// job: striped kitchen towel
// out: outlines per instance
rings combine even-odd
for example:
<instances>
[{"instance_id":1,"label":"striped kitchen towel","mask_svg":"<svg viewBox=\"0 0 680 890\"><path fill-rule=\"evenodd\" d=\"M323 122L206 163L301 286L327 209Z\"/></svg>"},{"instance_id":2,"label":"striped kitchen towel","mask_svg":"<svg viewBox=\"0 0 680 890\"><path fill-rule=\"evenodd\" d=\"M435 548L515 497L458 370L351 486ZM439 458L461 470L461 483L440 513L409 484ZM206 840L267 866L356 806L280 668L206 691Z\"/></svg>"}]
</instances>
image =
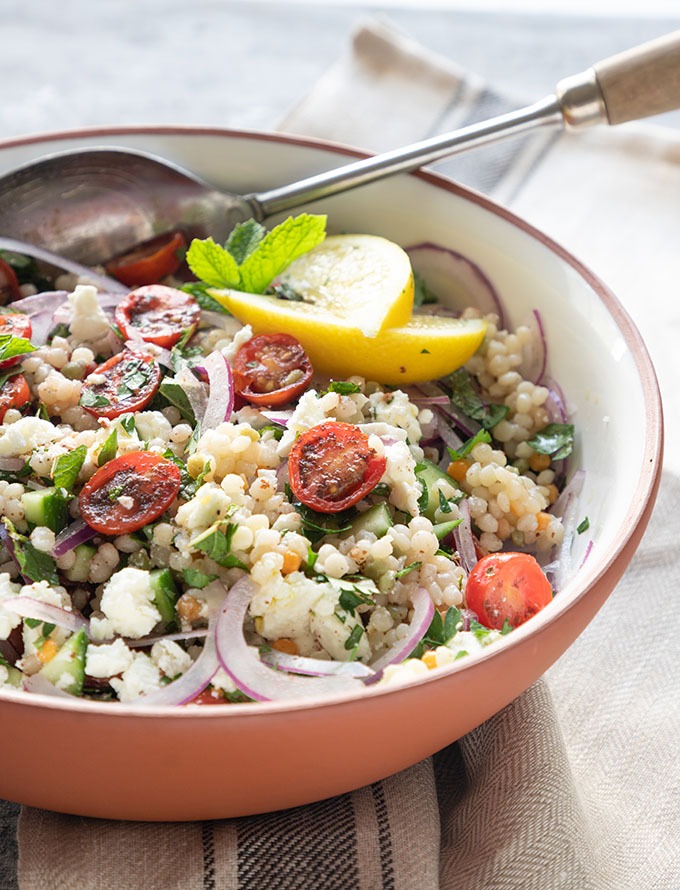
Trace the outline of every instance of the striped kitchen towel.
<instances>
[{"instance_id":1,"label":"striped kitchen towel","mask_svg":"<svg viewBox=\"0 0 680 890\"><path fill-rule=\"evenodd\" d=\"M291 810L240 819L187 824L116 823L23 809L19 818L19 878L11 870L17 853L10 845L0 857L0 888L9 890L53 890L409 890L670 890L676 888L680 831L678 799L680 609L672 604L680 563L677 544L680 458L678 366L680 252L677 248L680 147L678 135L649 125L573 136L541 133L441 162L435 168L502 201L572 250L613 287L638 323L656 361L666 401L669 435L669 459L658 505L640 550L617 590L589 628L546 677L484 725L430 759L384 781L334 799ZM410 142L518 106L447 60L435 56L383 20L360 22L345 53L281 124L281 129L377 150ZM11 822L14 809L5 804L4 817Z\"/></svg>"}]
</instances>

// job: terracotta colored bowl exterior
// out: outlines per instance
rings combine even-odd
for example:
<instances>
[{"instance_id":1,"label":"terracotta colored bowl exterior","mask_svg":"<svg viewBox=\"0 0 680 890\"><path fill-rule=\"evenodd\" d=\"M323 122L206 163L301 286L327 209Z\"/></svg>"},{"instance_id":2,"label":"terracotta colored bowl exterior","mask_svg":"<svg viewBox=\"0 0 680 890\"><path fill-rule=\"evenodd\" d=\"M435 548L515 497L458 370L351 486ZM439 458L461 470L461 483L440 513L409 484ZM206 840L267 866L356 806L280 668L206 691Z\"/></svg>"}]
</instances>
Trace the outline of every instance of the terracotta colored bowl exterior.
<instances>
[{"instance_id":1,"label":"terracotta colored bowl exterior","mask_svg":"<svg viewBox=\"0 0 680 890\"><path fill-rule=\"evenodd\" d=\"M532 306L540 309L548 331L552 373L563 385L582 439L574 459L587 470L582 504L591 521L593 550L565 588L543 612L483 653L399 687L372 688L360 696L288 705L269 703L226 707L145 710L128 706L64 700L0 690L0 720L4 728L0 797L38 807L89 816L144 820L191 820L230 817L300 805L351 790L401 770L451 743L496 713L536 680L565 651L598 611L627 567L648 522L660 480L662 443L662 413L655 375L643 343L625 311L603 284L551 240L488 200L432 174L418 172L323 202L332 229L378 232L406 244L429 240L450 245L476 259L496 282L516 323ZM85 144L124 145L157 152L217 183L241 191L271 187L341 163L347 150L312 141L230 131L169 128L130 128L63 134L0 143L0 172L48 152Z\"/></svg>"}]
</instances>

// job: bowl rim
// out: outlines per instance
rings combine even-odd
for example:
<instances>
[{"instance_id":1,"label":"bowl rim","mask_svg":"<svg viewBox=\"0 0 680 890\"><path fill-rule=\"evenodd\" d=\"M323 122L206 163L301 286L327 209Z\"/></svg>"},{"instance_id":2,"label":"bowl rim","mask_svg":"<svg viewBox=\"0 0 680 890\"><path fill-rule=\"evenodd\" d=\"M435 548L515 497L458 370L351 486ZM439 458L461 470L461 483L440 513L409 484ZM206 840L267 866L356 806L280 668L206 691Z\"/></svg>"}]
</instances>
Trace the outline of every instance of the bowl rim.
<instances>
[{"instance_id":1,"label":"bowl rim","mask_svg":"<svg viewBox=\"0 0 680 890\"><path fill-rule=\"evenodd\" d=\"M573 593L574 581L569 582L551 604L527 622L471 657L411 678L406 684L367 687L362 691L320 696L298 701L241 703L237 708L198 708L167 706L146 707L130 703L94 701L37 695L5 687L0 690L0 708L3 703L107 718L233 720L238 716L247 719L268 717L279 712L303 711L390 696L404 689L436 682L499 656L522 643L529 636L537 638L562 615L576 606L614 566L631 542L637 547L652 510L661 479L664 434L661 395L652 360L640 333L622 303L600 278L559 243L524 219L475 189L459 184L447 176L425 169L418 169L406 174L469 201L513 226L549 250L578 274L601 301L619 329L636 364L645 407L645 432L641 466L636 487L626 514L620 519L616 544L598 564L582 565L580 571L586 573L586 582L579 580L580 591ZM259 142L290 145L355 158L371 157L372 153L353 146L324 139L261 130L221 127L165 124L97 126L44 132L0 139L0 157L8 149L81 139L89 141L134 136L186 136L252 140Z\"/></svg>"}]
</instances>

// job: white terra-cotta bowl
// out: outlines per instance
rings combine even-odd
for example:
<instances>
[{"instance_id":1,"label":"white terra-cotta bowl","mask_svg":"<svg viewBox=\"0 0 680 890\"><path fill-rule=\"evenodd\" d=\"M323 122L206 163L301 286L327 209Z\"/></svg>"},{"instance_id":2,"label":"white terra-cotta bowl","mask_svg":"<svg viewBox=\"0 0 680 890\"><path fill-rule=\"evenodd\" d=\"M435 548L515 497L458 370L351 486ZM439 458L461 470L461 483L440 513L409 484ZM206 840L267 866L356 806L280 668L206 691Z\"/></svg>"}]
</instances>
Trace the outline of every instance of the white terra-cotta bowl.
<instances>
[{"instance_id":1,"label":"white terra-cotta bowl","mask_svg":"<svg viewBox=\"0 0 680 890\"><path fill-rule=\"evenodd\" d=\"M652 510L661 472L662 412L654 371L641 338L625 311L603 283L549 238L483 197L435 175L421 172L392 178L313 205L310 210L329 213L329 230L375 232L404 245L427 241L451 247L477 262L499 291L512 323L524 319L533 308L540 309L548 341L550 372L564 390L579 437L571 465L586 470L580 512L589 517L592 552L548 608L483 652L400 687L372 688L360 695L292 704L266 703L211 708L147 709L0 691L0 722L3 727L0 796L32 806L97 817L150 820L193 820L236 816L294 806L335 795L390 775L441 749L493 715L535 681L572 643L606 600L632 558ZM348 150L322 143L273 135L210 129L152 127L62 133L0 143L0 174L39 156L75 147L123 145L159 154L234 192L269 189L351 160ZM580 564L588 535L578 536L573 563Z\"/></svg>"}]
</instances>

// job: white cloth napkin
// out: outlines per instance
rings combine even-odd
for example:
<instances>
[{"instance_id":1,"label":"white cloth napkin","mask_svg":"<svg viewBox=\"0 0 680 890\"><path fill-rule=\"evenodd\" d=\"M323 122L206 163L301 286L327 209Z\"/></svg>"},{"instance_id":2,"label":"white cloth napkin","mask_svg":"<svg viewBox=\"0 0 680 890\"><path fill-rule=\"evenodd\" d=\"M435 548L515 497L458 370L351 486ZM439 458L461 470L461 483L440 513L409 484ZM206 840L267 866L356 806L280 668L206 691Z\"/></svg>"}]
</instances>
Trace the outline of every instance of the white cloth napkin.
<instances>
[{"instance_id":1,"label":"white cloth napkin","mask_svg":"<svg viewBox=\"0 0 680 890\"><path fill-rule=\"evenodd\" d=\"M545 678L491 720L438 755L384 782L308 807L243 819L184 825L104 822L23 809L19 829L21 890L136 888L174 890L318 890L599 890L671 890L678 887L680 738L677 587L680 480L673 475L680 461L678 362L680 252L677 248L680 187L680 137L646 125L572 136L542 134L441 162L436 168L493 196L553 236L583 260L614 289L640 327L658 367L667 410L668 462L659 502L638 555L610 600L578 641ZM447 60L435 56L381 19L359 23L345 53L280 125L285 131L329 138L369 149L387 149L517 106Z\"/></svg>"}]
</instances>

